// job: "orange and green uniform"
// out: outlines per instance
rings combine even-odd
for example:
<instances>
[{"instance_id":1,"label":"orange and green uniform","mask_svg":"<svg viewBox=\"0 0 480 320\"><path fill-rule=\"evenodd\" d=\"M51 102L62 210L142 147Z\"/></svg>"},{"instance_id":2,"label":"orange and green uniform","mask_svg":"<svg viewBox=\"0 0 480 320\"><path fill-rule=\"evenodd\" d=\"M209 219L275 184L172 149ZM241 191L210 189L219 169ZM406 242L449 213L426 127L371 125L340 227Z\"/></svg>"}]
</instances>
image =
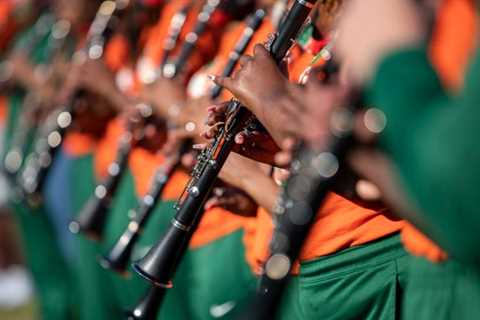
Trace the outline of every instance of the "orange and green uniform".
<instances>
[{"instance_id":1,"label":"orange and green uniform","mask_svg":"<svg viewBox=\"0 0 480 320\"><path fill-rule=\"evenodd\" d=\"M403 319L449 319L453 318L464 319L471 319L480 317L480 308L478 304L480 297L480 277L478 273L457 261L444 250L424 235L411 224L406 224L402 230L402 241L405 247L413 256L409 270L409 280L406 290L403 315ZM458 92L463 86L463 78L468 61L472 54L478 32L477 28L478 18L469 0L456 1L452 0L444 0L440 9L430 47L430 58L444 86L451 92Z\"/></svg>"}]
</instances>

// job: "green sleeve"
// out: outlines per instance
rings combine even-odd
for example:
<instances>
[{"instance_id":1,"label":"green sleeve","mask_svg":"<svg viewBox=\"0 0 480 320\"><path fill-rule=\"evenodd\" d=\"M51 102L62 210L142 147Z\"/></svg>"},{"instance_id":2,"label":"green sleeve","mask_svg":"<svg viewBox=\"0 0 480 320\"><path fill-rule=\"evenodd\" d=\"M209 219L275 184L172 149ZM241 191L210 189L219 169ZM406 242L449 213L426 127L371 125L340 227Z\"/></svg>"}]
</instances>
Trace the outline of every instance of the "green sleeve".
<instances>
[{"instance_id":1,"label":"green sleeve","mask_svg":"<svg viewBox=\"0 0 480 320\"><path fill-rule=\"evenodd\" d=\"M426 49L412 49L396 53L386 58L379 67L369 92L369 102L383 110L387 117L387 126L381 137L381 145L391 157L398 169L403 184L409 196L421 210L423 216L440 236L439 241L454 255L464 260L480 262L480 211L478 207L480 202L480 55L477 51L466 79L464 91L455 97L447 95L428 59Z\"/></svg>"}]
</instances>

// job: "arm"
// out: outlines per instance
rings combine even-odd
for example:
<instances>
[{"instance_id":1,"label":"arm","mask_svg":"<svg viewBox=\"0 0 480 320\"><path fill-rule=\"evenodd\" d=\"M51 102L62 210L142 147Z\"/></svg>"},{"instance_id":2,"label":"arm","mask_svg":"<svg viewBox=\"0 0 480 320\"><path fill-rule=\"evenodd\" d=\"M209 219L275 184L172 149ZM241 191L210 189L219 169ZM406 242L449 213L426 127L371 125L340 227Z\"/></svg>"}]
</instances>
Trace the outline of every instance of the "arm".
<instances>
[{"instance_id":1,"label":"arm","mask_svg":"<svg viewBox=\"0 0 480 320\"><path fill-rule=\"evenodd\" d=\"M221 179L231 185L242 190L246 193L260 206L271 212L275 205L279 189L273 179L268 175L269 167L255 161L236 154L231 154L228 159L220 174Z\"/></svg>"}]
</instances>

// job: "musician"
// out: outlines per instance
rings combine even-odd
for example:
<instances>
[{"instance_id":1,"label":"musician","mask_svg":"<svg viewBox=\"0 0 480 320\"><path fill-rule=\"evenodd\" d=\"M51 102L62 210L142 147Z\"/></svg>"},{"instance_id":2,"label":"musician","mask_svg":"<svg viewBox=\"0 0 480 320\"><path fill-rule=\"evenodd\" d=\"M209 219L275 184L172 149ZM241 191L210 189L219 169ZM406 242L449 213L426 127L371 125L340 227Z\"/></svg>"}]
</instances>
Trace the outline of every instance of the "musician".
<instances>
[{"instance_id":1,"label":"musician","mask_svg":"<svg viewBox=\"0 0 480 320\"><path fill-rule=\"evenodd\" d=\"M382 33L374 27L368 35L376 39L368 44L368 51L360 54L365 63L362 70L354 66L355 81L369 86L371 102L378 106L385 114L387 121L385 129L379 136L380 147L387 157L377 152L373 164L385 164L394 168L389 181L378 182L382 185L393 185L396 193L401 195L408 208L412 208L416 214L406 216L447 251L450 259L440 264L432 265L423 260L416 260L417 269L408 288L411 297L407 302L417 310L406 314L430 318L475 318L480 315L478 304L480 283L478 271L479 259L477 247L479 222L473 201L478 195L473 187L478 174L476 167L464 166L477 158L474 149L470 147L472 133L476 132L474 104L478 99L478 54L470 43L462 48L459 40L463 36L454 36L455 45L445 46L450 49L455 48L448 56L455 59L457 78L457 86L463 89L456 93L452 88L452 82L446 81L445 62L439 68L438 57L430 58L424 44L427 36L425 20L413 4L398 2L387 8L380 2L372 1L373 8L394 26L389 33ZM349 25L345 22L341 27L347 32L347 37L353 36L355 25L371 20L371 15L362 11L358 4L352 3ZM451 28L466 28L470 22L474 27L478 17L478 2L467 1L463 4L474 18L457 17ZM369 153L362 152L355 162L359 170L366 173L370 171L363 158ZM403 72L414 72L414 76L409 84L396 87ZM342 55L354 55L345 43L339 48ZM381 22L376 15L369 23L373 26ZM461 83L462 68L467 69L463 87ZM464 38L474 34L471 29L463 33ZM396 208L403 214L407 212L404 205ZM364 137L364 130L359 130L358 135ZM389 83L388 91L381 83ZM448 299L447 297L462 297L458 299ZM440 76L435 72L435 68L440 71ZM449 90L445 90L445 84L449 85Z\"/></svg>"},{"instance_id":2,"label":"musician","mask_svg":"<svg viewBox=\"0 0 480 320\"><path fill-rule=\"evenodd\" d=\"M390 217L385 209L371 206L366 207L364 203L344 195L332 192L318 214L317 220L300 256L300 264L294 267L294 273L299 275L293 278L279 311L279 317L283 319L323 318L328 319L363 318L370 317L382 319L400 313L401 306L398 294L406 284L406 268L410 258L400 243L399 234L404 222ZM244 58L242 68L233 78L217 78L216 82L222 84L254 112L270 133L279 146L281 146L289 126L293 126L290 122L296 122L291 116L273 111L287 91L284 78L271 60L263 47L257 45L253 57ZM230 160L235 163L226 166L227 172L221 176L233 176L235 172L255 171L247 176L249 187L245 191L254 199L261 199L263 194L276 193L279 187L265 180L266 174L258 166L237 157ZM274 203L266 203L264 196L263 203L267 212L258 212L256 230L257 242L254 248L252 261L256 264L256 271L259 272L259 262L265 261L268 255L267 248L273 226L268 213L274 207ZM310 33L313 40L303 43L303 53L311 58L295 57L292 51L291 64L295 68L295 62L304 64L302 70L309 69L312 59L320 51L312 51L315 47L312 43L321 40L334 35L323 25L315 25L316 29ZM316 102L319 96L324 100L333 98L313 78L304 89L288 84L296 90L292 98ZM335 16L339 3L328 1L320 3L320 17L324 14L324 10ZM236 137L242 144L238 151L249 149L245 153L254 158L256 149L251 147L248 136ZM303 81L310 70L303 73L291 73L290 78L295 82ZM302 129L311 133L316 129L310 126ZM218 115L214 112L210 117L215 121ZM273 160L259 155L264 162ZM245 180L237 175L236 182ZM303 117L299 113L294 117ZM285 125L287 129L279 129Z\"/></svg>"},{"instance_id":3,"label":"musician","mask_svg":"<svg viewBox=\"0 0 480 320\"><path fill-rule=\"evenodd\" d=\"M407 288L406 299L404 306L404 315L406 319L421 316L427 318L442 316L447 318L452 314L456 314L461 318L470 318L478 316L478 311L472 297L478 297L478 276L470 268L466 268L453 261L435 266L419 260L410 269L411 279ZM302 119L296 124L292 124L292 128L286 130L301 132L301 136L319 141L324 134L325 127L318 126L318 119L329 119L324 115L329 109L321 108L319 114L318 98L327 101L328 96L315 93L307 104L312 108L303 109L304 118L300 113L295 116ZM412 24L406 27L407 16L411 19L416 16L399 2L399 7L391 8L393 13L401 12L405 15L398 19L399 25L395 25L397 34L388 34L392 39L391 43L381 41L387 39L387 34L383 34L385 38L380 40L378 34L371 35L378 41L376 49L385 49L399 44L394 41L409 43L417 38L420 27L416 29L417 34L411 32ZM407 245L409 249L436 261L445 259L445 253L422 236L412 232L412 228L406 228L403 235L405 239L409 239ZM385 161L374 154L368 153L363 150L362 156L364 169L369 168L364 172L369 172L371 177L386 179L379 173L379 169ZM457 302L447 301L445 292L451 294L452 290L458 290L459 294L465 293L469 298ZM349 25L349 20L345 20L345 25L351 33L350 41L355 38L353 31L361 25ZM361 55L366 59L362 63L375 56L374 51ZM371 14L368 13L371 8L367 11L363 11L363 19L371 19ZM377 16L390 23L392 17L386 17L383 13ZM382 183L382 190L389 190L390 185ZM353 48L357 45L350 44L352 58L355 54ZM390 89L382 87L381 94L388 93ZM363 3L357 5L356 10L362 11ZM404 68L404 63L397 63L399 70ZM395 108L402 108L406 104L403 102ZM376 82L379 87L381 83L388 83L390 87L391 82ZM360 72L361 68L357 68L358 73L365 75L364 71ZM399 196L394 194L397 204ZM462 287L468 282L467 288ZM405 204L400 209L405 210ZM402 135L405 132L402 126ZM425 229L431 232L432 228ZM308 97L303 100L308 102ZM458 43L457 33L455 37ZM460 61L464 60L461 55ZM380 30L380 28L370 30ZM316 126L320 130L315 130ZM418 218L413 220L418 222ZM373 161L377 159L382 161Z\"/></svg>"},{"instance_id":4,"label":"musician","mask_svg":"<svg viewBox=\"0 0 480 320\"><path fill-rule=\"evenodd\" d=\"M100 74L99 68L91 73L89 78L101 79L108 84L95 89L93 85L91 90L97 90L123 110L119 117L109 124L106 135L100 141L96 150L95 171L99 180L105 177L108 166L116 156L119 139L125 133L125 125L135 104L141 102L149 102L148 93L141 94L142 91L154 92L158 84L148 84L148 76L161 62L164 41L168 34L170 22L173 16L190 1L172 1L163 9L156 25L145 29L139 43L129 47L120 41L112 40L113 51L107 50L106 59L115 63L116 76L108 79ZM118 239L129 220L128 211L134 208L147 192L152 183L155 170L164 163L167 155L160 152L164 143L165 128L148 123L142 130L144 136L135 146L129 157L128 171L123 178L119 189L115 195L115 199L108 220L102 253L108 250ZM172 206L183 190L187 176L185 172L177 171L169 182L163 196L162 205L157 207L149 224L142 234L140 243L133 252L133 259L138 259L149 245L162 233L173 213ZM109 295L113 297L116 308L130 307L142 296L148 283L137 277L123 277L111 274L105 280L116 288L115 293ZM191 319L188 307L178 310L178 305L185 303L183 293L190 288L190 281L182 287L182 278L176 278L176 289L171 292L161 311L161 317L181 319ZM192 57L184 73L191 74L214 55L216 48L211 45L218 36L210 30L200 38L199 47L194 50ZM203 3L193 1L189 11L185 27L182 31L174 51L177 55L187 34L192 30ZM120 62L122 56L129 56L132 58ZM217 23L224 23L225 19L220 16ZM187 280L191 271L184 276Z\"/></svg>"}]
</instances>

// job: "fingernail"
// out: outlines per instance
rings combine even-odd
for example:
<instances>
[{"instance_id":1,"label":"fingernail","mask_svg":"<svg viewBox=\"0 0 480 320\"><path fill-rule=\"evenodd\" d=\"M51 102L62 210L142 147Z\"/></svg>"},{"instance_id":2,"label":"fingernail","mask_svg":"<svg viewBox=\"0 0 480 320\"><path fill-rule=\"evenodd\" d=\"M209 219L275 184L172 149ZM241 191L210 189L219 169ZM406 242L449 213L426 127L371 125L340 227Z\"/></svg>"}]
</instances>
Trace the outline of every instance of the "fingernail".
<instances>
[{"instance_id":1,"label":"fingernail","mask_svg":"<svg viewBox=\"0 0 480 320\"><path fill-rule=\"evenodd\" d=\"M208 77L208 79L212 81L214 81L216 78L216 76L210 74L206 76Z\"/></svg>"}]
</instances>

